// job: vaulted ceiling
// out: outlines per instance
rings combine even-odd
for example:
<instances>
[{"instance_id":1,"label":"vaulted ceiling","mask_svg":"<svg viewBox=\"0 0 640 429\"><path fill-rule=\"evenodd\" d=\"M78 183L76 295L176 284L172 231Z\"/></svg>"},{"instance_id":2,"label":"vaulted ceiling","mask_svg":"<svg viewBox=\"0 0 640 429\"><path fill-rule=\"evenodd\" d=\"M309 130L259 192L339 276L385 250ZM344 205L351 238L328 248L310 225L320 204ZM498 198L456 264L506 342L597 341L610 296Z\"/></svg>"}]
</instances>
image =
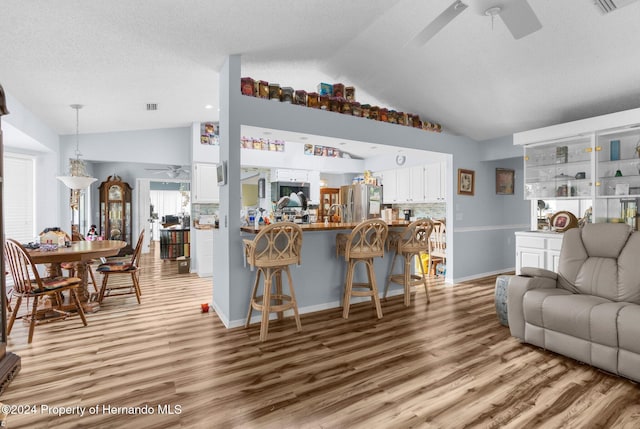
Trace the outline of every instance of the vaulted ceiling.
<instances>
[{"instance_id":1,"label":"vaulted ceiling","mask_svg":"<svg viewBox=\"0 0 640 429\"><path fill-rule=\"evenodd\" d=\"M640 1L604 15L592 0L528 0L544 28L516 41L500 19L493 19L468 8L421 47L408 42L454 0L281 0L261 1L239 0L121 0L99 1L75 0L3 0L0 10L0 82L6 90L60 135L75 133L75 112L68 106L76 102L86 106L81 112L81 133L188 126L191 122L218 119L218 72L227 54L242 54L244 75L311 91L320 82L341 82L356 87L357 100L419 114L422 118L442 124L446 132L463 135L481 141L519 131L640 106ZM507 3L512 0L468 0L472 2ZM158 103L158 111L146 111L146 103Z\"/></svg>"}]
</instances>

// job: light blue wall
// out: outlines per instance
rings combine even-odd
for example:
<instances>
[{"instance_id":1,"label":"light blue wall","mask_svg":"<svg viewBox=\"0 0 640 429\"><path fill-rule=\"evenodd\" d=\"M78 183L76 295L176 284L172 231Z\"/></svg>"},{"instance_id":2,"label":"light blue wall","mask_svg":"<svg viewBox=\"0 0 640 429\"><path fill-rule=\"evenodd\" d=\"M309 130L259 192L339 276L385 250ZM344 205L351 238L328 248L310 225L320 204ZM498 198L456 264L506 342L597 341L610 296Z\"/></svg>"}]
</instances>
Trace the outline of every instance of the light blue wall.
<instances>
[{"instance_id":1,"label":"light blue wall","mask_svg":"<svg viewBox=\"0 0 640 429\"><path fill-rule=\"evenodd\" d=\"M88 174L99 179L91 185L90 192L97 197L92 198L92 222L96 224L98 217L98 186L110 175L117 174L134 188L137 178L146 178L157 179L158 175L144 169L155 167L159 164L190 165L191 128L189 126L182 128L174 128L91 134L81 134L79 148L86 165ZM63 172L69 158L75 158L76 135L65 135L60 137L60 158L61 170ZM66 206L61 208L59 216L61 225L71 225L71 212ZM58 187L61 195L66 195L69 191L60 183Z\"/></svg>"}]
</instances>

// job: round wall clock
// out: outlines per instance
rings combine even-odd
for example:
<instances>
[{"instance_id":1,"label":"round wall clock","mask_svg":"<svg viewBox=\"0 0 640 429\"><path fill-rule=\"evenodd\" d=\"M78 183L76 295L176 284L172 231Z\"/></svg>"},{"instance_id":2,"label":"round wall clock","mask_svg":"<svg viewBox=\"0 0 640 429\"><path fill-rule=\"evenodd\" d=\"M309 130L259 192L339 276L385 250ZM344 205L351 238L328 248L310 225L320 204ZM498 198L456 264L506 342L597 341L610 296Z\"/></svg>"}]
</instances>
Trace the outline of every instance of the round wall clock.
<instances>
[{"instance_id":1,"label":"round wall clock","mask_svg":"<svg viewBox=\"0 0 640 429\"><path fill-rule=\"evenodd\" d=\"M406 160L406 156L399 154L396 157L396 164L400 166L404 164Z\"/></svg>"}]
</instances>

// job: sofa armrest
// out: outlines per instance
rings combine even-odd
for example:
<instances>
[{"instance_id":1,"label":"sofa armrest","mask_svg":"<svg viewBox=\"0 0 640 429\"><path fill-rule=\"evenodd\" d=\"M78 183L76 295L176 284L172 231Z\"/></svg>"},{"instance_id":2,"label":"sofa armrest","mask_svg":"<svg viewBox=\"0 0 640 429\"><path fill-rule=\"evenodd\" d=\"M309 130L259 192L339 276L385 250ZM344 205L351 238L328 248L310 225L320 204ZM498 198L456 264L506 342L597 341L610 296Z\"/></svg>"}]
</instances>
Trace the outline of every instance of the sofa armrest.
<instances>
[{"instance_id":1,"label":"sofa armrest","mask_svg":"<svg viewBox=\"0 0 640 429\"><path fill-rule=\"evenodd\" d=\"M507 287L507 312L509 327L512 335L524 341L524 330L525 324L523 307L523 299L526 292L533 289L542 288L557 288L557 275L553 278L545 276L530 277L519 275L511 278ZM555 274L549 271L548 273Z\"/></svg>"},{"instance_id":2,"label":"sofa armrest","mask_svg":"<svg viewBox=\"0 0 640 429\"><path fill-rule=\"evenodd\" d=\"M558 275L554 272L546 269L530 267L523 267L521 270L521 275L525 277L542 277L549 278L553 280L557 280Z\"/></svg>"}]
</instances>

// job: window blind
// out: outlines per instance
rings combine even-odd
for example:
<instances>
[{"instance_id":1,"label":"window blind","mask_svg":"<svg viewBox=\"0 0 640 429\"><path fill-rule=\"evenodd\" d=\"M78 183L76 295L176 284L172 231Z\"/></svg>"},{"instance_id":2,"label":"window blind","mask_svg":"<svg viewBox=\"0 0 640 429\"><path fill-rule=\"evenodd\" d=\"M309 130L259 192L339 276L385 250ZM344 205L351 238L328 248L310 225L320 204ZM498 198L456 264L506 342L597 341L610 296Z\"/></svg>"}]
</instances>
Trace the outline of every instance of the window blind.
<instances>
[{"instance_id":1,"label":"window blind","mask_svg":"<svg viewBox=\"0 0 640 429\"><path fill-rule=\"evenodd\" d=\"M34 161L33 157L26 156L8 153L4 153L4 177L3 200L4 215L5 237L14 239L22 243L27 243L33 241L35 236L34 215Z\"/></svg>"}]
</instances>

